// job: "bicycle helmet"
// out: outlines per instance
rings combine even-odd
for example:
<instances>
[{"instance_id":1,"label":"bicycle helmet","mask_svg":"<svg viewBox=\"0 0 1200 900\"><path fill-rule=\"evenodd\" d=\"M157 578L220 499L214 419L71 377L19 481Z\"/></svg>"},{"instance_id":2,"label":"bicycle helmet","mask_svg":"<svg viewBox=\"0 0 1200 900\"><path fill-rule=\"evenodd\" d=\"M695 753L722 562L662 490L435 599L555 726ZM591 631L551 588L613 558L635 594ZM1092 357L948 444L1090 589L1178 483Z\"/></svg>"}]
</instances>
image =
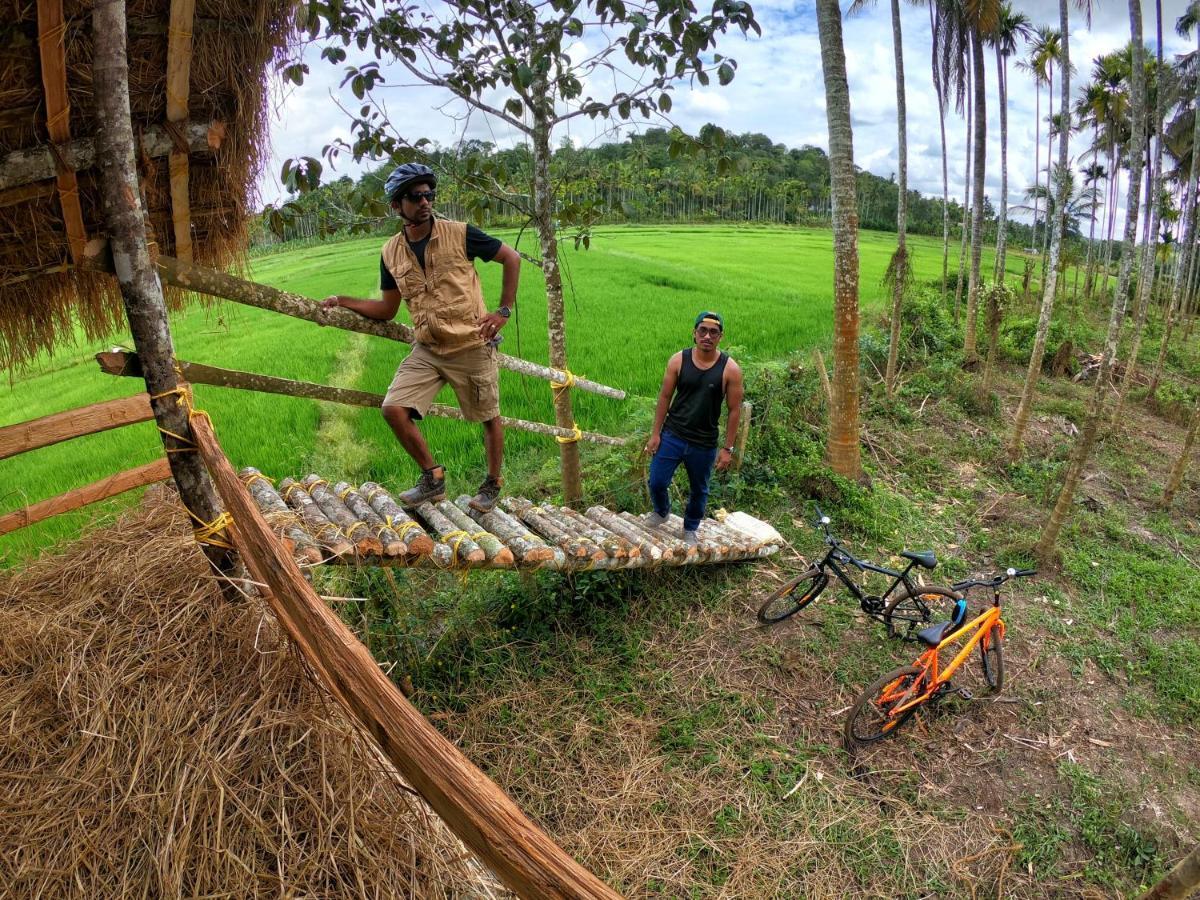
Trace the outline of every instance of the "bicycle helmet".
<instances>
[{"instance_id":1,"label":"bicycle helmet","mask_svg":"<svg viewBox=\"0 0 1200 900\"><path fill-rule=\"evenodd\" d=\"M438 178L431 168L421 163L409 162L397 166L388 177L385 184L385 195L390 202L396 200L410 184L421 182L428 183L431 187L436 188Z\"/></svg>"}]
</instances>

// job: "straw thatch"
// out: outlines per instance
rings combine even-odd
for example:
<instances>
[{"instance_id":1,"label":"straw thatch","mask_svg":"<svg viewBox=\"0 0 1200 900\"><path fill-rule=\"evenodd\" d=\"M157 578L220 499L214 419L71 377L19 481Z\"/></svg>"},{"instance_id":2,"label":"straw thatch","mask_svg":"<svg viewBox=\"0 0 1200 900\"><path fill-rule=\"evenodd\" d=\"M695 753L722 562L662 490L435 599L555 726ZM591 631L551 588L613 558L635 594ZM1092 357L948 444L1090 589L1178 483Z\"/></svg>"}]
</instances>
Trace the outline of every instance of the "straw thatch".
<instances>
[{"instance_id":1,"label":"straw thatch","mask_svg":"<svg viewBox=\"0 0 1200 900\"><path fill-rule=\"evenodd\" d=\"M304 896L309 897L493 897L503 894L443 824L395 776L309 675L260 601L225 604L176 501L160 500L133 511L114 527L95 532L58 555L0 575L0 766L0 895L16 897Z\"/></svg>"},{"instance_id":2,"label":"straw thatch","mask_svg":"<svg viewBox=\"0 0 1200 900\"><path fill-rule=\"evenodd\" d=\"M186 112L191 123L222 123L225 133L217 151L192 152L188 158L188 195L194 260L221 268L236 260L242 248L255 180L265 156L269 68L286 51L292 34L292 0L247 3L240 0L196 0L191 32L192 49ZM111 277L73 271L59 187L54 177L0 189L0 370L28 363L35 353L72 340L76 322L90 340L110 334L123 323L119 295ZM34 0L0 0L0 162L10 153L52 146L38 36L46 38ZM171 0L128 0L130 96L135 131L162 130L167 120L167 66ZM70 142L61 141L64 120L55 118L58 151L93 134L91 0L63 0L65 23L61 35L66 71L67 124ZM144 154L138 162L150 230L162 253L176 254L167 157ZM103 236L102 211L93 168L76 173L83 228L88 238Z\"/></svg>"}]
</instances>

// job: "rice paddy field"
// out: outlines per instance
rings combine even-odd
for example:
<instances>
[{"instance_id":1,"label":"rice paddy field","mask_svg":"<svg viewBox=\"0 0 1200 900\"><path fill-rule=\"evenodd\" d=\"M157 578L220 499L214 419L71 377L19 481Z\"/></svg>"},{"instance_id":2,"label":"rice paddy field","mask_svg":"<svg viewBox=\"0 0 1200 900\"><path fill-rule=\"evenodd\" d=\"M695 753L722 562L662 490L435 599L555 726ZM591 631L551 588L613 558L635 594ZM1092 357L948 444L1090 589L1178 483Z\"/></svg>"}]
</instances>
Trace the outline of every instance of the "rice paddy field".
<instances>
[{"instance_id":1,"label":"rice paddy field","mask_svg":"<svg viewBox=\"0 0 1200 900\"><path fill-rule=\"evenodd\" d=\"M670 354L689 343L692 319L701 309L716 309L726 318L725 349L741 361L758 364L829 343L832 326L832 233L822 229L773 229L729 226L609 227L595 232L589 251L563 246L570 367L577 373L629 392L623 403L576 391L576 420L583 429L623 435L648 428L663 368ZM236 466L255 465L270 475L299 475L313 468L353 480L370 478L402 489L417 476L376 410L327 407L312 401L197 385L197 404L211 413L226 451ZM407 347L225 302L194 303L172 317L177 356L189 361L383 393ZM0 469L0 515L153 459L162 452L151 422L76 440L4 461ZM96 351L132 341L119 334L103 344L83 341L0 384L0 426L137 392L141 381L103 375L91 357ZM277 253L252 261L253 279L317 299L336 292L369 297L378 295L378 237ZM439 460L447 465L452 492L473 492L484 471L478 427L452 421L427 420L424 430ZM548 361L544 285L536 266L524 265L516 314L505 331L504 352L541 362ZM0 565L13 565L73 536L122 505L119 501L50 520L0 538ZM889 299L881 281L895 242L894 234L865 232L860 235L861 301L865 317L882 315ZM509 431L506 469L510 482L539 474L553 479L558 447L545 437ZM554 421L547 383L502 372L502 407L506 415L543 422ZM940 241L912 238L915 283L934 283L940 278ZM478 263L489 307L496 306L500 266ZM1010 278L1018 278L1024 261L1013 253L1008 262ZM537 241L526 231L518 248L534 253ZM597 450L584 444L584 467ZM455 402L449 389L439 401ZM511 244L518 236L497 232Z\"/></svg>"}]
</instances>

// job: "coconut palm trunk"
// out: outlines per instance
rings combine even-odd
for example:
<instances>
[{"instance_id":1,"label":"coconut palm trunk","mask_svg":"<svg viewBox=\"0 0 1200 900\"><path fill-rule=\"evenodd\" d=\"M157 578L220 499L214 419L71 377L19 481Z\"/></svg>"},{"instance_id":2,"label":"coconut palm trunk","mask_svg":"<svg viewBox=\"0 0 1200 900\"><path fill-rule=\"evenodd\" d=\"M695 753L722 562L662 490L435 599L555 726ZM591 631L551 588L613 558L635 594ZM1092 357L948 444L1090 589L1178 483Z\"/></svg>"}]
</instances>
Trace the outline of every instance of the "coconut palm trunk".
<instances>
[{"instance_id":1,"label":"coconut palm trunk","mask_svg":"<svg viewBox=\"0 0 1200 900\"><path fill-rule=\"evenodd\" d=\"M945 86L939 73L935 38L931 55L934 87L937 98L940 134L943 196L942 218L943 226L943 248L941 294L942 303L945 304L947 294L950 218L948 184L948 159L945 120L946 105ZM935 19L935 4L929 3L931 34L935 34L940 26Z\"/></svg>"},{"instance_id":2,"label":"coconut palm trunk","mask_svg":"<svg viewBox=\"0 0 1200 900\"><path fill-rule=\"evenodd\" d=\"M1104 411L1108 382L1123 317L1135 251L1141 182L1146 134L1144 127L1133 127L1130 156L1131 174L1126 205L1124 240L1117 289L1113 295L1105 345L1084 425L1072 451L1059 495L1035 547L1035 555L1042 564L1048 563L1054 551L1058 536L1071 510L1076 489L1095 443ZM1144 122L1146 98L1143 39L1140 0L1129 0L1133 61L1131 101L1131 122L1138 123Z\"/></svg>"},{"instance_id":3,"label":"coconut palm trunk","mask_svg":"<svg viewBox=\"0 0 1200 900\"><path fill-rule=\"evenodd\" d=\"M1005 280L1008 182L1007 141L1007 60L998 41L996 47L996 59L1001 139L1000 145L1001 155L1001 184L994 281L999 284Z\"/></svg>"},{"instance_id":4,"label":"coconut palm trunk","mask_svg":"<svg viewBox=\"0 0 1200 900\"><path fill-rule=\"evenodd\" d=\"M1063 177L1060 181L1056 202L1050 253L1050 264L1043 283L1042 300L1033 348L1007 448L1009 459L1014 462L1020 455L1038 381L1041 373L1059 273L1070 179ZM1069 38L1067 0L1060 0L1060 21L1062 33L1062 76L1061 80L1063 128L1059 146L1059 165L1061 172L1066 173L1069 157L1070 107L1070 88Z\"/></svg>"},{"instance_id":5,"label":"coconut palm trunk","mask_svg":"<svg viewBox=\"0 0 1200 900\"><path fill-rule=\"evenodd\" d=\"M976 336L981 278L981 267L983 236L984 184L986 165L986 111L985 70L981 35L978 26L972 25L970 35L972 51L974 108L974 141L971 254L971 263L968 290L964 345L964 356L968 364L977 363Z\"/></svg>"},{"instance_id":6,"label":"coconut palm trunk","mask_svg":"<svg viewBox=\"0 0 1200 900\"><path fill-rule=\"evenodd\" d=\"M968 174L971 170L973 144L971 138L973 96L968 87L965 124L967 132L966 149L966 160L964 170L964 183L959 260L954 305L954 321L957 326L959 320L963 289L967 272L967 256L970 222L970 197L971 179ZM971 72L968 68L968 79Z\"/></svg>"},{"instance_id":7,"label":"coconut palm trunk","mask_svg":"<svg viewBox=\"0 0 1200 900\"><path fill-rule=\"evenodd\" d=\"M907 210L907 149L906 108L901 21L899 0L891 0L897 104L898 160L897 247L888 268L888 275L892 284L892 305L889 350L885 376L885 391L890 398L895 389L901 329L901 311L904 293L910 277L910 267L906 242Z\"/></svg>"},{"instance_id":8,"label":"coconut palm trunk","mask_svg":"<svg viewBox=\"0 0 1200 900\"><path fill-rule=\"evenodd\" d=\"M1153 177L1146 200L1147 235L1144 243L1139 273L1134 330L1125 371L1118 389L1110 426L1115 428L1121 414L1125 398L1135 376L1142 337L1153 294L1155 271L1159 209L1158 201L1162 184L1163 127L1165 112L1166 85L1158 84L1156 94L1156 107L1149 131L1156 135L1153 164ZM1157 62L1156 77L1162 77L1162 21L1161 0L1156 0L1157 34Z\"/></svg>"},{"instance_id":9,"label":"coconut palm trunk","mask_svg":"<svg viewBox=\"0 0 1200 900\"><path fill-rule=\"evenodd\" d=\"M858 297L859 265L857 244L858 222L849 93L842 36L841 13L837 0L815 0L826 97L835 261L834 286L835 313L833 354L834 369L827 450L830 465L837 474L856 480L862 476L859 425L858 351L859 307Z\"/></svg>"},{"instance_id":10,"label":"coconut palm trunk","mask_svg":"<svg viewBox=\"0 0 1200 900\"><path fill-rule=\"evenodd\" d=\"M554 218L552 186L549 167L551 156L549 118L544 109L536 105L532 110L534 124L532 136L534 186L534 212L540 245L543 273L546 286L550 365L568 372L565 328L565 314ZM569 505L578 502L582 495L578 442L560 442L560 460L564 502ZM554 390L555 423L560 427L570 430L575 428L570 388ZM545 88L535 92L535 96L546 97Z\"/></svg>"}]
</instances>

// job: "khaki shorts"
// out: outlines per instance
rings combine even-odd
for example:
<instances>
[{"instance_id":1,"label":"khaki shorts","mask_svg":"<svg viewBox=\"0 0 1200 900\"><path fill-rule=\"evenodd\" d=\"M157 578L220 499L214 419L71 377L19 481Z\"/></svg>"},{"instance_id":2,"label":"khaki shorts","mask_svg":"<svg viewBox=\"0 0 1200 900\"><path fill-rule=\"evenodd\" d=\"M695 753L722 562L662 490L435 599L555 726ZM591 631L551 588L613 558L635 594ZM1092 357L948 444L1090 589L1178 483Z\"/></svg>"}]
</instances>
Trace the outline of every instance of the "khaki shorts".
<instances>
[{"instance_id":1,"label":"khaki shorts","mask_svg":"<svg viewBox=\"0 0 1200 900\"><path fill-rule=\"evenodd\" d=\"M383 402L383 406L403 406L415 411L417 419L425 416L442 386L449 383L456 395L466 421L481 422L499 417L498 367L495 348L480 346L447 356L435 354L422 344L417 343L398 368Z\"/></svg>"}]
</instances>

